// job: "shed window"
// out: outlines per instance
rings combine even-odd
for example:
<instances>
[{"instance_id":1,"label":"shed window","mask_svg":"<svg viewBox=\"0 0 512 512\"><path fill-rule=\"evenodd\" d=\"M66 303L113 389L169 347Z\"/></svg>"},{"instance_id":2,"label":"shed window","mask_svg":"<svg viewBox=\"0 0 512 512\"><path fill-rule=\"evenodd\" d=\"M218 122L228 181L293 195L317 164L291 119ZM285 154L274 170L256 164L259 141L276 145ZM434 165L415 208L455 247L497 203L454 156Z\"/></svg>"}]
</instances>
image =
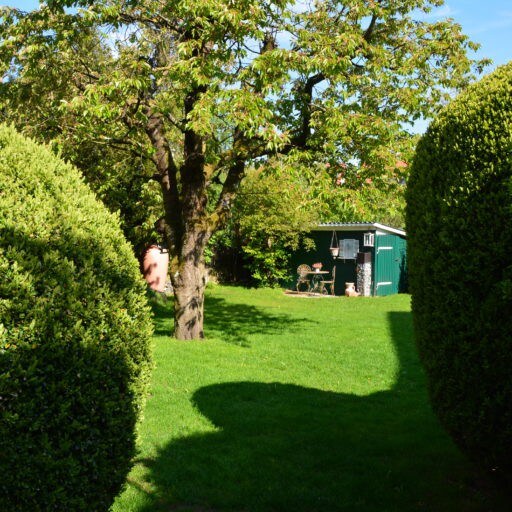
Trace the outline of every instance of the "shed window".
<instances>
[{"instance_id":1,"label":"shed window","mask_svg":"<svg viewBox=\"0 0 512 512\"><path fill-rule=\"evenodd\" d=\"M369 233L364 233L364 246L369 247L374 247L374 233L368 232Z\"/></svg>"},{"instance_id":2,"label":"shed window","mask_svg":"<svg viewBox=\"0 0 512 512\"><path fill-rule=\"evenodd\" d=\"M359 251L359 240L355 239L344 239L339 241L339 246L340 250L339 253L339 259L356 259L357 255Z\"/></svg>"}]
</instances>

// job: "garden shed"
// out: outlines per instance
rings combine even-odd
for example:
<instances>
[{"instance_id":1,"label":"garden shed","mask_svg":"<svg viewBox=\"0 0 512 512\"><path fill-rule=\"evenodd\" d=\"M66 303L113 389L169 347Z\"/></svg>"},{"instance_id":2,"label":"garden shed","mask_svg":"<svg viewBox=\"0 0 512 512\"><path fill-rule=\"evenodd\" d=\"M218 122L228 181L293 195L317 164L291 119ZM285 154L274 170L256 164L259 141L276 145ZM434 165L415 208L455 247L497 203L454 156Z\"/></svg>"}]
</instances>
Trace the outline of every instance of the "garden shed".
<instances>
[{"instance_id":1,"label":"garden shed","mask_svg":"<svg viewBox=\"0 0 512 512\"><path fill-rule=\"evenodd\" d=\"M350 282L355 283L357 292L363 296L383 296L407 291L406 252L407 254L406 231L377 223L355 222L357 223L321 223L308 235L315 242L315 249L295 251L291 259L291 274L296 278L297 267L302 264L312 265L319 262L323 264L322 269L331 272L335 266L335 282L334 291L336 295L344 295L345 283Z\"/></svg>"}]
</instances>

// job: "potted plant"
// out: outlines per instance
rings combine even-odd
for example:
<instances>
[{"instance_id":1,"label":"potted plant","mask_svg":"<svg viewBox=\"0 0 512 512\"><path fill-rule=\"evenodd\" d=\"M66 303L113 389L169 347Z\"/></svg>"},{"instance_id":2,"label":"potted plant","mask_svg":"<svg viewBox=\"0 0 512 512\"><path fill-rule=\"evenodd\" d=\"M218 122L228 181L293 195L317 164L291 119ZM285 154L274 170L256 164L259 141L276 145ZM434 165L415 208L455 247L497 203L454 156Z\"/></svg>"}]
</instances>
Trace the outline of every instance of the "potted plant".
<instances>
[{"instance_id":1,"label":"potted plant","mask_svg":"<svg viewBox=\"0 0 512 512\"><path fill-rule=\"evenodd\" d=\"M335 258L339 255L339 246L336 233L337 232L333 231L330 250L332 257Z\"/></svg>"}]
</instances>

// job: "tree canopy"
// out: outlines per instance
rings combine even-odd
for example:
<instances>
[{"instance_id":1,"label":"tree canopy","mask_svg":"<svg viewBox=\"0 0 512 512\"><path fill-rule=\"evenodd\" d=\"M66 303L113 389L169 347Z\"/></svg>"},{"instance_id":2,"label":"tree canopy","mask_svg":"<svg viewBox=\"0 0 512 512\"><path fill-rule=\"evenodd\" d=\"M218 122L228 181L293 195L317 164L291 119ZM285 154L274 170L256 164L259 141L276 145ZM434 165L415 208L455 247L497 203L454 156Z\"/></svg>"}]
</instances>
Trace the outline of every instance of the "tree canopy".
<instances>
[{"instance_id":1,"label":"tree canopy","mask_svg":"<svg viewBox=\"0 0 512 512\"><path fill-rule=\"evenodd\" d=\"M466 55L474 46L452 20L431 21L427 13L444 2L440 0L361 0L301 2L248 0L238 1L204 0L170 1L154 0L128 1L112 0L92 1L52 0L30 14L4 7L1 11L0 49L4 78L1 97L4 105L21 105L20 94L32 97L32 83L49 92L51 82L59 84L44 101L59 111L65 127L60 136L79 141L125 148L142 161L140 173L159 182L164 213L161 226L171 254L171 275L176 293L175 333L179 337L202 337L204 273L204 249L212 234L225 223L246 169L277 155L305 166L312 162L358 162L379 173L391 173L399 156L396 151L407 125L436 111L454 89L462 88L472 79L472 66L481 67ZM217 194L211 195L212 185L220 185Z\"/></svg>"}]
</instances>

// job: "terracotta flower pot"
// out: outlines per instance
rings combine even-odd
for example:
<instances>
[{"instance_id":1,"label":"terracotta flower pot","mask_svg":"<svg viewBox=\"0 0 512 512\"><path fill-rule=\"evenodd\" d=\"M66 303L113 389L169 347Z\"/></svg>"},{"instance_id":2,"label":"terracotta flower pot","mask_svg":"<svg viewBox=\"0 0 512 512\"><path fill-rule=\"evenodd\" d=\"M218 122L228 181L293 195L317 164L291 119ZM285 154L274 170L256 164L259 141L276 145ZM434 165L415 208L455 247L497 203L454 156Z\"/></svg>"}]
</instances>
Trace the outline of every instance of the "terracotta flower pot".
<instances>
[{"instance_id":1,"label":"terracotta flower pot","mask_svg":"<svg viewBox=\"0 0 512 512\"><path fill-rule=\"evenodd\" d=\"M355 283L351 282L346 282L345 285L345 296L352 297L361 295L356 291L355 287Z\"/></svg>"}]
</instances>

